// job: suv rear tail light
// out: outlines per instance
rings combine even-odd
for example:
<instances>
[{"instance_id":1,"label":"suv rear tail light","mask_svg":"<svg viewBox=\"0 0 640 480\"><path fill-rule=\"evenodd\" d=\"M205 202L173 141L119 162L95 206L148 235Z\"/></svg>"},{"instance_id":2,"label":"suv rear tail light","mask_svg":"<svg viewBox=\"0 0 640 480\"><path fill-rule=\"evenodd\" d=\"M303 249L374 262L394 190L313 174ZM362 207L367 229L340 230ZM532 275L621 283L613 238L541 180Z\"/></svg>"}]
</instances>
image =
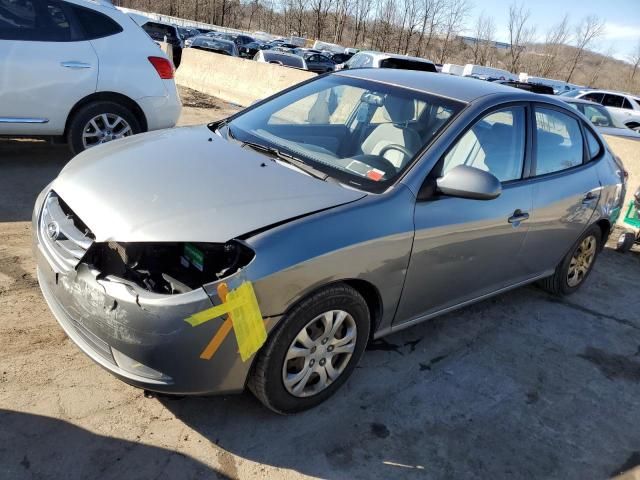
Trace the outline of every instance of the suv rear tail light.
<instances>
[{"instance_id":1,"label":"suv rear tail light","mask_svg":"<svg viewBox=\"0 0 640 480\"><path fill-rule=\"evenodd\" d=\"M147 58L153 66L157 72L161 79L174 79L174 68L171 62L165 58L152 56Z\"/></svg>"}]
</instances>

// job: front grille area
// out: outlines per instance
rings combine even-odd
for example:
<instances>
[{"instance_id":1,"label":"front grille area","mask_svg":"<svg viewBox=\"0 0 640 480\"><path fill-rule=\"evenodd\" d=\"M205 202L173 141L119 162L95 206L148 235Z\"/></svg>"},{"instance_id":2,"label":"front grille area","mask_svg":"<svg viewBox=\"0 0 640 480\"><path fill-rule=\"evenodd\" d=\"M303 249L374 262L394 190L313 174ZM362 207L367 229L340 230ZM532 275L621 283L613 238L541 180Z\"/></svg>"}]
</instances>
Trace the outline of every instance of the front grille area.
<instances>
[{"instance_id":1,"label":"front grille area","mask_svg":"<svg viewBox=\"0 0 640 480\"><path fill-rule=\"evenodd\" d=\"M38 226L40 241L47 253L50 261L61 272L69 272L74 270L86 252L93 242L93 235L85 225L58 196L53 190L47 197L43 206Z\"/></svg>"}]
</instances>

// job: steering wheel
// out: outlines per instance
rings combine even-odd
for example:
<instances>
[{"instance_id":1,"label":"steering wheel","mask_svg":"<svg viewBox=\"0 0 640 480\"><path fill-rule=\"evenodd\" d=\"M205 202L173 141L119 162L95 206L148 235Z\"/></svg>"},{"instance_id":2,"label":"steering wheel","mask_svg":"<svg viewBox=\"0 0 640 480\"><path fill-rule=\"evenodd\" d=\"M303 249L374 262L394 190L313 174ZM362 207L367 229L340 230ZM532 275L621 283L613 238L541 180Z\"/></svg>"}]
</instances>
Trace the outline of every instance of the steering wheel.
<instances>
[{"instance_id":1,"label":"steering wheel","mask_svg":"<svg viewBox=\"0 0 640 480\"><path fill-rule=\"evenodd\" d=\"M412 158L413 154L404 147L398 144L390 144L382 148L378 154L379 156L384 158L384 155L387 151L394 150L398 151L404 154L407 159L408 160Z\"/></svg>"}]
</instances>

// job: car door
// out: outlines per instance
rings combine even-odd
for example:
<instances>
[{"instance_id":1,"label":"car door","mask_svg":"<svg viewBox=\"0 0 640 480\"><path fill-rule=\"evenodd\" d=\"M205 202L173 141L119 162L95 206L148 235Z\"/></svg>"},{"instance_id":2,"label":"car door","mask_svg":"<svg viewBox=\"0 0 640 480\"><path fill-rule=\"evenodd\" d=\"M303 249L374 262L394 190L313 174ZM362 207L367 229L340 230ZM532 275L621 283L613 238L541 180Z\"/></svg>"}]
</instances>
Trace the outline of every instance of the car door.
<instances>
[{"instance_id":1,"label":"car door","mask_svg":"<svg viewBox=\"0 0 640 480\"><path fill-rule=\"evenodd\" d=\"M609 94L605 94L603 99L601 103L605 106L612 116L624 124L628 121L630 115L630 111L622 107L626 100L623 96L619 95Z\"/></svg>"},{"instance_id":2,"label":"car door","mask_svg":"<svg viewBox=\"0 0 640 480\"><path fill-rule=\"evenodd\" d=\"M529 228L528 216L532 207L532 185L523 178L523 172L528 161L527 130L528 107L523 103L492 111L478 119L452 146L436 166L435 177L443 175L458 165L466 165L492 172L502 183L502 194L493 200L477 200L438 195L416 203L414 216L415 238L404 289L396 318L398 323L418 321L426 316L454 307L526 280L530 276L523 267L522 247Z\"/></svg>"},{"instance_id":3,"label":"car door","mask_svg":"<svg viewBox=\"0 0 640 480\"><path fill-rule=\"evenodd\" d=\"M534 145L532 161L533 210L529 220L530 229L524 244L525 260L529 271L538 274L552 272L588 225L600 198L601 185L597 173L596 161L587 161L589 157L587 145L584 138L583 123L579 117L563 108L547 105L536 105L534 119Z\"/></svg>"},{"instance_id":4,"label":"car door","mask_svg":"<svg viewBox=\"0 0 640 480\"><path fill-rule=\"evenodd\" d=\"M90 42L82 39L82 32L63 2L55 0L27 0L20 2L9 0L0 0L0 134L24 135L57 135L63 133L68 114L76 102L95 91L98 77L98 60Z\"/></svg>"}]
</instances>

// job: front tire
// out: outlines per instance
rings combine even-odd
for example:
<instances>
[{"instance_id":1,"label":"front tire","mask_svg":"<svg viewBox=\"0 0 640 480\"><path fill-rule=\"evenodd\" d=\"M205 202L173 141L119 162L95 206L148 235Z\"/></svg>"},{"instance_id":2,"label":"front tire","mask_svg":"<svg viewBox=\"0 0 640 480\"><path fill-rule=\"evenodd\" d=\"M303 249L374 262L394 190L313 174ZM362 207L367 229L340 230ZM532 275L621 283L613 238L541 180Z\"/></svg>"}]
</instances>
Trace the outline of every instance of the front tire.
<instances>
[{"instance_id":1,"label":"front tire","mask_svg":"<svg viewBox=\"0 0 640 480\"><path fill-rule=\"evenodd\" d=\"M134 114L127 108L117 103L109 101L96 101L88 104L75 113L70 122L67 135L67 140L74 155L80 153L85 150L104 143L136 134L142 131L140 123Z\"/></svg>"},{"instance_id":2,"label":"front tire","mask_svg":"<svg viewBox=\"0 0 640 480\"><path fill-rule=\"evenodd\" d=\"M601 249L602 235L601 229L596 225L591 225L582 235L556 269L554 275L544 279L540 283L542 288L555 295L568 295L573 293L579 289L588 277L592 270Z\"/></svg>"},{"instance_id":3,"label":"front tire","mask_svg":"<svg viewBox=\"0 0 640 480\"><path fill-rule=\"evenodd\" d=\"M370 324L370 313L364 298L353 288L345 284L337 284L321 290L295 306L281 321L256 359L248 384L249 389L265 406L277 413L288 414L306 410L318 405L334 394L351 375L363 353L369 338Z\"/></svg>"}]
</instances>

